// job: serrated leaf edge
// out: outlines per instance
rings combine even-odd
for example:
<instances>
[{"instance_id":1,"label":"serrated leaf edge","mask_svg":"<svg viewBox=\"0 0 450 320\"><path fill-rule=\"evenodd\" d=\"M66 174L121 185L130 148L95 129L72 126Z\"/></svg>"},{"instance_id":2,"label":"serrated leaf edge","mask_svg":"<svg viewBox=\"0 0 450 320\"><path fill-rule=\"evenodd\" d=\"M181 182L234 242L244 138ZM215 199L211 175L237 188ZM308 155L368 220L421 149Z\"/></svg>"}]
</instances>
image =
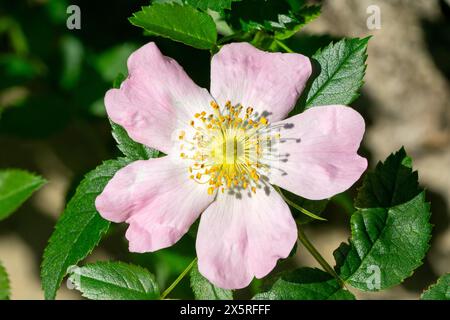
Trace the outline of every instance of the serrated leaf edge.
<instances>
[{"instance_id":1,"label":"serrated leaf edge","mask_svg":"<svg viewBox=\"0 0 450 320\"><path fill-rule=\"evenodd\" d=\"M68 207L70 202L74 198L72 197L69 201L64 209L63 213L58 220L52 233L49 239L43 254L43 259L40 265L40 275L42 280L44 271L43 267L46 260L48 249L49 251L50 244L53 244L53 234L55 234L59 227L59 222L64 219L64 214ZM41 286L43 290L45 295L45 299L49 300L53 300L55 297L58 289L61 284L63 279L67 274L67 270L63 270L58 276L58 282L54 291L49 295L44 287L44 282L45 281L41 281ZM100 167L105 165L111 161L120 161L129 162L129 159L123 157L113 160L107 160L102 162L102 164L85 174L82 180L88 179L89 176ZM103 231L98 234L98 240L90 250L86 254L84 258L78 260L75 264L81 261L91 253L97 247L101 240L104 234L108 231L109 227L109 222L107 226L104 231ZM81 186L81 181L75 190L74 196L80 190ZM88 225L92 220L92 218L85 224ZM64 258L67 259L68 255Z\"/></svg>"},{"instance_id":2,"label":"serrated leaf edge","mask_svg":"<svg viewBox=\"0 0 450 320\"><path fill-rule=\"evenodd\" d=\"M0 272L3 271L5 276L6 282L6 287L4 289L6 293L6 297L5 298L6 300L10 299L11 292L10 281L9 276L6 269L0 260ZM0 300L2 300L1 298Z\"/></svg>"},{"instance_id":3,"label":"serrated leaf edge","mask_svg":"<svg viewBox=\"0 0 450 320\"><path fill-rule=\"evenodd\" d=\"M435 287L439 285L441 281L443 281L445 277L450 277L450 273L447 273L438 278L436 282L431 284L425 289L423 291L420 297L421 301L423 298L423 296ZM450 288L448 288L447 291L447 293L445 293L446 300L450 300Z\"/></svg>"},{"instance_id":4,"label":"serrated leaf edge","mask_svg":"<svg viewBox=\"0 0 450 320\"><path fill-rule=\"evenodd\" d=\"M326 87L329 82L336 74L342 67L347 61L352 54L359 50L363 47L368 45L368 41L370 40L371 36L364 38L345 38L339 41L332 41L327 47L321 48L314 54L312 58L317 58L323 51L330 50L334 47L341 42L346 42L344 43L355 41L359 41L361 42L350 54L345 57L344 61L340 63L337 69L333 73L325 82L321 87ZM368 55L366 51L363 55L364 64L363 67L363 74L361 79L359 83L359 89L365 84L364 78L365 72L367 68L367 63L366 63ZM305 109L317 106L310 103L319 95L322 89L316 92L313 96L306 99L305 105ZM350 104L356 100L360 96L360 92L356 92L352 97L350 102L347 104Z\"/></svg>"},{"instance_id":5,"label":"serrated leaf edge","mask_svg":"<svg viewBox=\"0 0 450 320\"><path fill-rule=\"evenodd\" d=\"M131 266L134 268L138 269L144 273L148 273L152 280L155 285L155 296L158 297L160 296L160 290L158 286L155 278L153 274L147 269L141 266L135 264L127 263L120 261L98 261L94 263L89 263L82 266L81 267L77 266L70 274L69 278L71 279L74 274L79 270L86 267L108 265L115 264L128 267ZM146 293L144 286L139 278L138 280L143 290L142 292L130 288L126 288L118 286L114 284L108 283L109 285L141 294ZM90 299L81 288L80 283L71 280L75 287L77 291L79 291L84 298ZM118 272L117 274L121 276L125 283L126 279L122 277ZM101 282L102 281L92 278L91 279ZM81 274L77 274L81 276Z\"/></svg>"},{"instance_id":6,"label":"serrated leaf edge","mask_svg":"<svg viewBox=\"0 0 450 320\"><path fill-rule=\"evenodd\" d=\"M369 292L384 290L391 288L402 283L407 279L413 275L416 269L423 265L424 261L423 261L430 247L430 241L432 237L431 232L430 232L427 238L427 248L423 256L420 260L418 264L414 267L408 275L402 279L399 283L390 285L379 290L369 290ZM351 273L351 275L343 279L344 283L354 287L359 290L360 289L352 285L352 283L363 283L358 281L349 281L352 275L358 272L363 264L365 258L370 255L371 251L374 246L372 245L368 253L362 258L361 257L356 249L355 249L358 254L358 258L362 261L361 262L358 267L355 271ZM427 208L427 212L429 218L431 215L431 206L430 202L423 201ZM375 240L374 243L378 241L381 235L384 231L386 227L385 223L380 233ZM387 210L387 211L403 204L401 204L388 208L381 208ZM350 237L348 242L352 249L354 248ZM425 201L425 191L423 191L419 194L421 194ZM351 227L351 233L353 236L354 229L352 224ZM374 209L376 208L365 208L359 210L365 210ZM431 229L434 226L430 223L428 223Z\"/></svg>"},{"instance_id":7,"label":"serrated leaf edge","mask_svg":"<svg viewBox=\"0 0 450 320\"><path fill-rule=\"evenodd\" d=\"M138 19L137 15L140 13L143 13L151 7L154 6L169 6L176 7L174 6L183 7L189 7L194 11L199 13L205 15L205 18L209 19L212 24L216 29L214 21L211 16L189 5L182 5L175 3L158 3L156 4L152 4L148 6L142 6L140 11L133 13L132 17L128 18L129 22L133 25L137 27L141 28L154 35L159 36L178 42L182 43L186 45L201 49L206 49L207 46L197 47L191 45L179 40L161 34L157 34L150 31L138 24L136 20ZM217 42L217 29L216 32L215 40L212 44L204 40L200 39L193 34L183 31L176 29L171 29L159 26L156 27L166 30L173 31L184 36L186 36L192 40L200 42L203 44L207 44L210 50Z\"/></svg>"}]
</instances>

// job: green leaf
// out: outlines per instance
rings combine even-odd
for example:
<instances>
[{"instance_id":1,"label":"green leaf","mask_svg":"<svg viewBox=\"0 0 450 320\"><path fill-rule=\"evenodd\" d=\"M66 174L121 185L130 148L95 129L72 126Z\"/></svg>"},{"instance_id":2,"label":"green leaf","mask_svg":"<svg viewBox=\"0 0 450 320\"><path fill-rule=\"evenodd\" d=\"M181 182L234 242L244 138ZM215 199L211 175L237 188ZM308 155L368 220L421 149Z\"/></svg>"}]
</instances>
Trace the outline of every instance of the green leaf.
<instances>
[{"instance_id":1,"label":"green leaf","mask_svg":"<svg viewBox=\"0 0 450 320\"><path fill-rule=\"evenodd\" d=\"M313 57L320 66L320 74L313 82L306 98L306 108L315 106L339 104L348 105L359 97L359 90L363 83L363 78L366 70L367 48L369 37L362 39L344 39L334 44L332 43L327 47L317 52Z\"/></svg>"},{"instance_id":2,"label":"green leaf","mask_svg":"<svg viewBox=\"0 0 450 320\"><path fill-rule=\"evenodd\" d=\"M203 10L212 10L217 12L221 12L225 9L231 9L231 6L232 2L238 2L243 0L153 0L152 2L153 4L158 3L176 3L181 5L186 4L187 4L195 8L197 8Z\"/></svg>"},{"instance_id":3,"label":"green leaf","mask_svg":"<svg viewBox=\"0 0 450 320\"><path fill-rule=\"evenodd\" d=\"M310 34L300 33L296 37L292 37L284 42L294 52L302 54L306 56L311 57L320 49L328 46L331 42L340 40L340 38L336 38L326 34L318 35L314 34Z\"/></svg>"},{"instance_id":4,"label":"green leaf","mask_svg":"<svg viewBox=\"0 0 450 320\"><path fill-rule=\"evenodd\" d=\"M47 182L43 178L23 170L14 169L0 170L0 221L6 218L12 213L32 195L37 190Z\"/></svg>"},{"instance_id":5,"label":"green leaf","mask_svg":"<svg viewBox=\"0 0 450 320\"><path fill-rule=\"evenodd\" d=\"M84 54L84 49L83 45L79 39L74 36L64 36L61 40L61 47L63 63L62 73L60 81L61 86L66 89L73 89L77 84L80 78L81 73Z\"/></svg>"},{"instance_id":6,"label":"green leaf","mask_svg":"<svg viewBox=\"0 0 450 320\"><path fill-rule=\"evenodd\" d=\"M75 193L67 205L62 215L57 223L54 231L45 250L43 260L41 267L41 274L42 284L46 299L54 299L57 290L64 276L66 275L68 267L76 264L87 256L99 242L102 236L108 230L110 223L102 218L98 213L95 207L95 199L103 190L107 183L117 171L129 163L129 159L119 158L120 159L106 161L95 169L87 174L78 187Z\"/></svg>"},{"instance_id":7,"label":"green leaf","mask_svg":"<svg viewBox=\"0 0 450 320\"><path fill-rule=\"evenodd\" d=\"M126 78L127 77L123 74L125 73L118 73L115 78L113 82L113 88L117 88L116 89L120 88L120 87L122 83Z\"/></svg>"},{"instance_id":8,"label":"green leaf","mask_svg":"<svg viewBox=\"0 0 450 320\"><path fill-rule=\"evenodd\" d=\"M226 9L231 9L231 6L232 2L242 1L240 0L186 0L185 2L190 5L197 8L204 10L205 10L209 9L218 12L224 11L222 10Z\"/></svg>"},{"instance_id":9,"label":"green leaf","mask_svg":"<svg viewBox=\"0 0 450 320\"><path fill-rule=\"evenodd\" d=\"M126 74L127 72L127 58L139 47L134 43L125 42L113 47L106 50L98 55L93 59L93 63L97 71L101 76L105 82L113 82L116 78L119 73Z\"/></svg>"},{"instance_id":10,"label":"green leaf","mask_svg":"<svg viewBox=\"0 0 450 320\"><path fill-rule=\"evenodd\" d=\"M206 13L199 11L192 7L187 5L181 5L174 3L157 3L143 8L142 10L136 13L129 19L132 24L136 26L141 27L148 33L166 38L186 44L199 49L212 49L216 44L217 36L217 32L215 24L212 18Z\"/></svg>"},{"instance_id":11,"label":"green leaf","mask_svg":"<svg viewBox=\"0 0 450 320\"><path fill-rule=\"evenodd\" d=\"M337 264L336 270L345 282L361 290L368 291L375 291L391 287L400 283L412 274L415 269L421 265L429 246L429 241L431 237L430 212L430 206L426 201L424 192L417 193L417 174L412 172L411 161L402 148L398 153L392 155L371 174L367 175L364 181L363 187L359 190L358 199L371 199L360 203L373 207L361 208L353 214L350 221L352 234L349 244L342 244L334 253ZM384 181L380 185L373 189L372 181ZM379 188L383 188L382 198L380 196Z\"/></svg>"},{"instance_id":12,"label":"green leaf","mask_svg":"<svg viewBox=\"0 0 450 320\"><path fill-rule=\"evenodd\" d=\"M336 280L330 275L322 270L310 268L301 268L294 271L285 273L275 282L270 290L256 295L253 299L258 300L341 300L354 300L355 298L352 293L342 288Z\"/></svg>"},{"instance_id":13,"label":"green leaf","mask_svg":"<svg viewBox=\"0 0 450 320\"><path fill-rule=\"evenodd\" d=\"M1 263L0 261L0 300L7 300L9 299L10 291L9 280L8 275L5 269Z\"/></svg>"},{"instance_id":14,"label":"green leaf","mask_svg":"<svg viewBox=\"0 0 450 320\"><path fill-rule=\"evenodd\" d=\"M223 289L216 287L205 278L201 275L198 269L197 262L192 269L190 275L190 279L191 287L194 293L195 298L198 300L233 300L233 295L231 290Z\"/></svg>"},{"instance_id":15,"label":"green leaf","mask_svg":"<svg viewBox=\"0 0 450 320\"><path fill-rule=\"evenodd\" d=\"M358 194L354 205L358 208L391 207L405 202L417 196L421 191L418 184L418 173L412 170L412 160L406 153L405 149L401 148L398 152L389 156L384 163L378 163L374 172L369 172L365 178L362 187L358 190Z\"/></svg>"},{"instance_id":16,"label":"green leaf","mask_svg":"<svg viewBox=\"0 0 450 320\"><path fill-rule=\"evenodd\" d=\"M340 270L340 276L353 286L366 291L374 291L391 287L398 284L411 275L416 268L420 266L429 246L429 241L431 232L429 205L425 200L425 194L421 193L417 197L406 203L388 209L380 208L361 209L354 213L351 219L352 236L351 241L351 248Z\"/></svg>"},{"instance_id":17,"label":"green leaf","mask_svg":"<svg viewBox=\"0 0 450 320\"><path fill-rule=\"evenodd\" d=\"M82 267L75 267L71 268L69 280L74 285L76 289L82 292L83 297L94 300L153 300L159 298L159 289L153 275L147 270L139 266L118 262L100 262L92 264L88 264Z\"/></svg>"},{"instance_id":18,"label":"green leaf","mask_svg":"<svg viewBox=\"0 0 450 320\"><path fill-rule=\"evenodd\" d=\"M247 0L241 2L233 3L231 12L227 12L226 19L235 30L241 30L245 32L261 31L280 40L289 38L299 31L305 25L320 15L321 6L306 6L305 0Z\"/></svg>"},{"instance_id":19,"label":"green leaf","mask_svg":"<svg viewBox=\"0 0 450 320\"><path fill-rule=\"evenodd\" d=\"M284 17L279 17L280 23L283 27L283 29L275 31L275 38L282 40L288 39L296 34L303 27L315 19L320 15L321 11L321 7L317 5L315 6L305 6L300 10Z\"/></svg>"},{"instance_id":20,"label":"green leaf","mask_svg":"<svg viewBox=\"0 0 450 320\"><path fill-rule=\"evenodd\" d=\"M421 300L450 300L450 273L445 275L444 275L438 279L437 283L434 284L429 287L421 296Z\"/></svg>"},{"instance_id":21,"label":"green leaf","mask_svg":"<svg viewBox=\"0 0 450 320\"><path fill-rule=\"evenodd\" d=\"M194 7L204 10L208 9L219 12L224 10L222 9L231 9L231 4L233 0L187 0L184 2Z\"/></svg>"},{"instance_id":22,"label":"green leaf","mask_svg":"<svg viewBox=\"0 0 450 320\"><path fill-rule=\"evenodd\" d=\"M352 198L348 193L349 192L343 192L332 197L330 200L332 203L340 207L343 211L349 215L351 215L356 209L354 206L354 202Z\"/></svg>"},{"instance_id":23,"label":"green leaf","mask_svg":"<svg viewBox=\"0 0 450 320\"><path fill-rule=\"evenodd\" d=\"M158 151L136 142L130 138L125 130L121 126L110 121L112 129L112 134L117 143L117 146L122 153L129 159L134 161L137 160L145 160L159 156L158 155Z\"/></svg>"}]
</instances>

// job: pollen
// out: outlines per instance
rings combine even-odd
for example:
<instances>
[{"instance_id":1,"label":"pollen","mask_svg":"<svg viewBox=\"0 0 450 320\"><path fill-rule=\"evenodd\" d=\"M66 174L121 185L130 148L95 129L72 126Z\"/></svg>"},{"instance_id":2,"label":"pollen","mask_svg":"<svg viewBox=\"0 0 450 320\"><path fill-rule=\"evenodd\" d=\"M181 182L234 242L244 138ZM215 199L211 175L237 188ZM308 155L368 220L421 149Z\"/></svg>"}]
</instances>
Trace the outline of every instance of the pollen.
<instances>
[{"instance_id":1,"label":"pollen","mask_svg":"<svg viewBox=\"0 0 450 320\"><path fill-rule=\"evenodd\" d=\"M264 125L267 125L268 124L268 120L264 117L261 117L260 119L260 123Z\"/></svg>"},{"instance_id":2,"label":"pollen","mask_svg":"<svg viewBox=\"0 0 450 320\"><path fill-rule=\"evenodd\" d=\"M260 189L264 182L261 178L269 169L265 159L273 156L273 144L280 140L280 133L272 131L268 119L254 111L253 107L244 108L241 104L234 105L228 100L222 108L216 101L210 101L210 112L204 111L194 114L190 124L192 128L186 131L180 131L178 138L184 143L180 145L180 158L191 162L188 167L188 174L196 183L209 185L206 192L210 195L215 195L217 190L223 193L228 191L256 193Z\"/></svg>"}]
</instances>

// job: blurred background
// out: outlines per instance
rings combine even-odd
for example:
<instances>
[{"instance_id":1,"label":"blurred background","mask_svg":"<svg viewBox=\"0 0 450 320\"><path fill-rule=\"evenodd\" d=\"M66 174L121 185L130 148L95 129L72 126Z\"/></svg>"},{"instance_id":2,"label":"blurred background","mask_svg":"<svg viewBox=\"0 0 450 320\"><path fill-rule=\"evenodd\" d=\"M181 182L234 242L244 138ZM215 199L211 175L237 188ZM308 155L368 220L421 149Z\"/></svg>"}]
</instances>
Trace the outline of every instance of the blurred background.
<instances>
[{"instance_id":1,"label":"blurred background","mask_svg":"<svg viewBox=\"0 0 450 320\"><path fill-rule=\"evenodd\" d=\"M83 175L105 160L118 156L103 106L103 96L119 72L126 74L126 59L130 53L151 39L143 36L141 30L128 24L127 18L149 1L109 1L107 5L99 1L37 0L1 1L0 8L0 168L24 168L44 176L49 182L14 214L0 224L0 258L10 275L13 299L43 299L39 276L39 270L42 254L56 221ZM436 280L438 276L450 271L450 0L324 0L322 16L304 28L291 45L304 53L312 49L302 47L305 39L313 39L317 47L324 46L334 39L345 37L363 37L370 35L368 67L361 97L353 105L364 116L368 126L361 153L368 157L372 167L403 145L414 160L414 168L418 170L421 184L426 187L432 210L433 236L430 250L422 266L400 286L375 294L354 293L360 299L416 299L424 288ZM188 265L195 253L193 238L187 235L174 248L151 254L129 254L123 237L125 225L114 226L88 260L123 260L143 265L156 274L158 282L164 288ZM330 221L310 223L304 230L328 261L332 262L332 251L349 238L349 216L341 206L330 202L324 214ZM180 44L158 38L154 39L165 54L176 59L199 85L209 87L209 52L196 50ZM81 7L81 30L66 29L67 6L75 3ZM371 5L378 5L381 11L381 29L369 30L365 22L369 16L366 10ZM296 256L284 264L318 266L306 250L299 246ZM172 295L179 298L190 298L189 281L183 281ZM68 289L64 283L56 298L63 299L80 299L79 293ZM255 281L253 289L261 284Z\"/></svg>"}]
</instances>

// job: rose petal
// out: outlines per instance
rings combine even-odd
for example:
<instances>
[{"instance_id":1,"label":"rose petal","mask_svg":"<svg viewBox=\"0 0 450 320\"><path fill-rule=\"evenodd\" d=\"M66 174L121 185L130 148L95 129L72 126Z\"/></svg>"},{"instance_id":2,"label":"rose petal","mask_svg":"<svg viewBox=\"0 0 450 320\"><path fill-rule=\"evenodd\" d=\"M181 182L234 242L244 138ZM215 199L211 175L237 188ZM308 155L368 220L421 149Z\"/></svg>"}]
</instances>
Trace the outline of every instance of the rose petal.
<instances>
[{"instance_id":1,"label":"rose petal","mask_svg":"<svg viewBox=\"0 0 450 320\"><path fill-rule=\"evenodd\" d=\"M211 70L211 93L218 103L223 106L229 99L234 105L239 103L246 107L252 106L259 114L264 115L273 122L285 118L289 112L293 108L307 81L311 74L311 64L308 58L300 54L288 53L270 53L259 50L247 43L233 43L224 46L212 59Z\"/></svg>"},{"instance_id":2,"label":"rose petal","mask_svg":"<svg viewBox=\"0 0 450 320\"><path fill-rule=\"evenodd\" d=\"M350 107L334 105L332 106L314 107L300 114L273 124L272 128L281 128L281 143L277 144L280 157L277 162L271 162L270 183L277 185L289 191L309 199L315 200L327 198L344 191L353 185L367 168L367 160L356 153L358 149L364 133L365 127L364 120L361 115Z\"/></svg>"},{"instance_id":3,"label":"rose petal","mask_svg":"<svg viewBox=\"0 0 450 320\"><path fill-rule=\"evenodd\" d=\"M236 289L246 287L254 277L261 278L267 275L275 266L278 259L287 257L296 242L297 234L296 225L287 205L272 187L268 186L265 190L260 189L249 197L247 191L239 197L229 194L218 194L217 200L208 207L201 217L196 243L199 271L211 282L221 288Z\"/></svg>"},{"instance_id":4,"label":"rose petal","mask_svg":"<svg viewBox=\"0 0 450 320\"><path fill-rule=\"evenodd\" d=\"M136 161L118 171L109 182L102 193L96 198L96 207L102 217L113 222L121 222L125 221L130 224L126 236L130 243L130 251L137 252L153 251L170 246L179 240L188 230L191 225L205 208L210 204L215 197L207 193L207 185L200 185L189 178L189 173L187 169L179 166L175 166L168 157Z\"/></svg>"},{"instance_id":5,"label":"rose petal","mask_svg":"<svg viewBox=\"0 0 450 320\"><path fill-rule=\"evenodd\" d=\"M123 126L133 140L167 153L170 151L172 134L182 126L187 125L195 113L200 112L207 108L213 99L206 89L201 88L194 83L176 61L163 55L154 43L149 43L136 51L129 57L128 62L129 77L122 83L120 89L112 89L107 92L105 98L105 104L108 115L112 121Z\"/></svg>"}]
</instances>

